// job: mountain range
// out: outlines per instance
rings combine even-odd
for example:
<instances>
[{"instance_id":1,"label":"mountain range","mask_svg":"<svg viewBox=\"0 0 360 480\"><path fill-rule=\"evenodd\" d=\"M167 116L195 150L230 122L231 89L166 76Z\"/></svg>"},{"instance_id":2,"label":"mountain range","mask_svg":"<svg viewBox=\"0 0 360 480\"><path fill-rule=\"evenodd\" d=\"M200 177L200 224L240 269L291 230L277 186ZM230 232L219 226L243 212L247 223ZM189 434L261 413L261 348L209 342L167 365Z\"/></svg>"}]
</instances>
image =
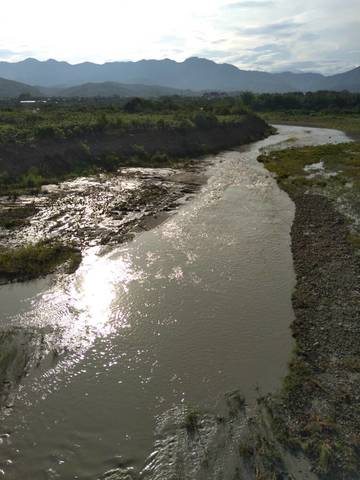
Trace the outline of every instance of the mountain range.
<instances>
[{"instance_id":1,"label":"mountain range","mask_svg":"<svg viewBox=\"0 0 360 480\"><path fill-rule=\"evenodd\" d=\"M360 67L344 73L328 76L317 73L294 73L290 72L272 73L242 70L231 64L219 64L207 59L193 57L181 62L166 59L162 60L143 60L135 62L112 62L101 64L86 62L73 65L66 62L53 60L41 61L31 58L18 62L0 62L0 96L14 96L18 92L28 92L34 95L37 91L44 95L81 96L109 96L113 95L128 96L154 96L206 91L221 91L226 92L245 91L277 93L294 91L345 90L360 92ZM14 85L5 82L7 81L21 82Z\"/></svg>"}]
</instances>

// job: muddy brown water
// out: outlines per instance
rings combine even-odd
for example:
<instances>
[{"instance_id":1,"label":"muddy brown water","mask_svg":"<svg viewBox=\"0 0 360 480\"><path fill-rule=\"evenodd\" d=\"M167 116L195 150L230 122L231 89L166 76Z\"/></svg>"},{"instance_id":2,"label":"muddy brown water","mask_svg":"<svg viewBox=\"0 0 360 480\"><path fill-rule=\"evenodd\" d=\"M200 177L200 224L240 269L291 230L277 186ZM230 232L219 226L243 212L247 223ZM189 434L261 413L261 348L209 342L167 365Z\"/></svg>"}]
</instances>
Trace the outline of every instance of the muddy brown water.
<instances>
[{"instance_id":1,"label":"muddy brown water","mask_svg":"<svg viewBox=\"0 0 360 480\"><path fill-rule=\"evenodd\" d=\"M348 141L344 134L332 130L283 126L278 134L260 142L212 157L206 167L207 183L195 197L181 207L163 223L152 230L137 235L134 241L109 249L89 248L77 273L67 278L50 277L33 283L0 286L1 330L28 329L41 337L41 358L24 379L16 396L3 412L0 433L0 470L7 479L93 479L122 463L141 468L152 447L154 429L158 416L175 406L185 404L212 410L228 390L240 389L251 405L258 394L276 390L285 374L292 346L289 325L293 319L291 296L295 281L290 248L290 231L295 209L287 195L279 190L275 181L257 160L260 150L267 149Z\"/></svg>"}]
</instances>

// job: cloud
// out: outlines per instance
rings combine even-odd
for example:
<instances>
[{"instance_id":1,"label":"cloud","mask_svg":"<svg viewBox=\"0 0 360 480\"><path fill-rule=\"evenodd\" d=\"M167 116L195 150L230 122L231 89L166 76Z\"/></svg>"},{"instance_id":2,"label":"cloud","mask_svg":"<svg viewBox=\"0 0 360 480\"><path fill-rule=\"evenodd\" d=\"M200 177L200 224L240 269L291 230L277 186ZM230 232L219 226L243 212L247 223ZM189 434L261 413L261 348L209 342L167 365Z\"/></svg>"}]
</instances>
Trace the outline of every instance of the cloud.
<instances>
[{"instance_id":1,"label":"cloud","mask_svg":"<svg viewBox=\"0 0 360 480\"><path fill-rule=\"evenodd\" d=\"M11 60L16 59L20 57L29 56L33 55L33 52L30 50L13 50L6 48L0 48L0 60Z\"/></svg>"},{"instance_id":2,"label":"cloud","mask_svg":"<svg viewBox=\"0 0 360 480\"><path fill-rule=\"evenodd\" d=\"M235 56L230 60L236 64L240 64L252 66L251 68L262 69L266 69L269 65L278 64L291 59L291 51L284 45L270 43L272 44L266 44L260 45L256 47L247 49L240 55Z\"/></svg>"},{"instance_id":3,"label":"cloud","mask_svg":"<svg viewBox=\"0 0 360 480\"><path fill-rule=\"evenodd\" d=\"M241 9L260 8L269 7L273 6L275 2L271 0L247 0L249 1L244 0L244 1L232 3L225 5L223 8L232 10L233 9Z\"/></svg>"},{"instance_id":4,"label":"cloud","mask_svg":"<svg viewBox=\"0 0 360 480\"><path fill-rule=\"evenodd\" d=\"M287 35L291 32L297 31L301 28L303 24L297 21L291 19L289 20L285 20L272 23L264 24L256 26L245 27L238 29L238 33L245 35L270 36L268 35Z\"/></svg>"},{"instance_id":5,"label":"cloud","mask_svg":"<svg viewBox=\"0 0 360 480\"><path fill-rule=\"evenodd\" d=\"M214 40L210 43L214 45L220 44L226 42L226 39L223 38L221 39Z\"/></svg>"},{"instance_id":6,"label":"cloud","mask_svg":"<svg viewBox=\"0 0 360 480\"><path fill-rule=\"evenodd\" d=\"M40 59L54 58L72 63L87 61L102 63L115 60L170 57L175 60L182 61L194 55L200 55L222 63L233 63L240 68L276 71L283 69L310 69L326 73L345 70L360 65L360 20L357 15L360 0L183 0L177 3L166 0L106 0L106 8L99 8L98 0L62 0L61 9L57 9L54 18L54 2L43 0L2 0L2 23L0 31L0 59L14 61L31 56ZM13 28L13 18L17 20L17 29ZM86 22L82 21L86 10Z\"/></svg>"},{"instance_id":7,"label":"cloud","mask_svg":"<svg viewBox=\"0 0 360 480\"><path fill-rule=\"evenodd\" d=\"M194 54L194 56L199 57L204 57L208 58L217 59L217 60L222 59L228 55L228 50L215 50L207 49L203 49Z\"/></svg>"}]
</instances>

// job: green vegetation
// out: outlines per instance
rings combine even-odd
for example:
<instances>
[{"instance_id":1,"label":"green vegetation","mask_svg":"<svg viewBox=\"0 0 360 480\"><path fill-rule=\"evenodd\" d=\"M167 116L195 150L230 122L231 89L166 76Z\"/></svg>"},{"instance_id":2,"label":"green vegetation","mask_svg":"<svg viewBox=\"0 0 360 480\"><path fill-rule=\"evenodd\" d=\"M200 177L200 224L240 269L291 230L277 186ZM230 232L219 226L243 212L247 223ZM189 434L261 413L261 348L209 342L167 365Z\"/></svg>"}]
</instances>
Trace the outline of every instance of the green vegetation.
<instances>
[{"instance_id":1,"label":"green vegetation","mask_svg":"<svg viewBox=\"0 0 360 480\"><path fill-rule=\"evenodd\" d=\"M325 320L312 304L315 298L309 295L308 285L302 284L304 277L300 277L293 299L296 312L306 312L305 317L301 314L293 326L293 330L296 341L296 349L281 391L274 403L275 409L272 421L273 430L279 442L290 448L304 452L311 459L315 472L322 478L341 478L356 478L352 475L359 470L359 440L353 433L357 427L351 427L354 423L359 411L354 399L354 386L344 388L335 382L341 379L349 379L360 371L360 359L351 343L346 344L342 338L341 355L337 356L330 348L328 356L326 346L321 344L327 337L323 336L324 329L342 326L330 313L328 320L319 328L315 322ZM334 145L325 145L313 147L295 148L271 152L260 157L260 161L275 175L280 186L288 192L298 206L304 197L318 199L322 197L333 200L332 204L345 216L345 220L338 220L334 224L334 230L343 228L345 233L338 233L339 248L341 253L341 240L348 235L347 239L352 251L360 249L360 234L357 220L360 210L360 143L353 142ZM315 278L318 282L326 266L319 255L323 253L320 245L328 245L320 235L319 242L319 251L312 261L314 268L320 274ZM318 334L320 344L313 351L323 352L318 361L314 361L309 350L308 338L315 339ZM329 290L322 299L321 308L329 301L338 304L339 299L334 299L334 290ZM294 412L296 424L287 421L281 413L284 408ZM334 383L325 380L327 375L332 375L337 372ZM344 417L354 415L354 419L345 426ZM327 407L321 409L311 408L316 402ZM351 294L345 302L348 307L353 300ZM317 302L323 293L315 289ZM308 326L313 320L315 327L308 331ZM337 255L336 245L332 245L333 255ZM329 269L328 279L335 278ZM324 281L325 289L330 285L330 281ZM309 197L303 193L317 193Z\"/></svg>"},{"instance_id":2,"label":"green vegetation","mask_svg":"<svg viewBox=\"0 0 360 480\"><path fill-rule=\"evenodd\" d=\"M350 234L349 235L349 240L352 245L357 249L360 249L360 235L352 233Z\"/></svg>"},{"instance_id":3,"label":"green vegetation","mask_svg":"<svg viewBox=\"0 0 360 480\"><path fill-rule=\"evenodd\" d=\"M201 97L190 98L184 97L165 97L157 100L148 100L140 98L126 99L121 98L76 100L54 99L46 103L20 104L14 100L0 103L0 195L18 195L24 193L35 194L43 184L58 182L73 176L92 174L103 171L113 171L122 166L143 166L156 167L171 166L181 158L209 153L212 149L204 142L207 130L223 126L236 127L242 124L249 115L247 108L238 97L231 100L231 104L224 106L222 99ZM199 132L203 134L201 138L196 136Z\"/></svg>"},{"instance_id":4,"label":"green vegetation","mask_svg":"<svg viewBox=\"0 0 360 480\"><path fill-rule=\"evenodd\" d=\"M184 419L184 423L183 425L187 432L190 436L194 436L197 431L199 427L199 423L201 419L201 414L199 411L195 410L189 410L186 414Z\"/></svg>"},{"instance_id":5,"label":"green vegetation","mask_svg":"<svg viewBox=\"0 0 360 480\"><path fill-rule=\"evenodd\" d=\"M277 177L283 188L289 192L296 190L297 187L329 187L337 190L338 195L340 190L345 190L349 192L360 193L360 143L342 143L344 144L318 146L313 147L295 148L272 152L266 155L262 155L259 160L264 163L267 169L274 173ZM315 164L322 164L322 169L317 171L305 170L306 166L314 165Z\"/></svg>"},{"instance_id":6,"label":"green vegetation","mask_svg":"<svg viewBox=\"0 0 360 480\"><path fill-rule=\"evenodd\" d=\"M238 100L246 107L258 113L268 122L274 124L284 124L330 128L341 130L360 139L360 93L321 91L304 93L299 92L280 94L254 94L250 92L245 92L238 97ZM225 99L224 102L229 102L229 99Z\"/></svg>"},{"instance_id":7,"label":"green vegetation","mask_svg":"<svg viewBox=\"0 0 360 480\"><path fill-rule=\"evenodd\" d=\"M57 243L39 242L39 243L16 248L11 248L3 250L0 254L0 278L9 281L17 281L28 280L46 275L53 272L62 265L66 263L66 272L71 273L75 271L80 263L81 259L81 253L73 247L64 245Z\"/></svg>"},{"instance_id":8,"label":"green vegetation","mask_svg":"<svg viewBox=\"0 0 360 480\"><path fill-rule=\"evenodd\" d=\"M244 413L246 405L245 397L237 390L230 392L225 395L226 403L230 417L235 417L239 415L240 413Z\"/></svg>"},{"instance_id":9,"label":"green vegetation","mask_svg":"<svg viewBox=\"0 0 360 480\"><path fill-rule=\"evenodd\" d=\"M334 114L360 114L360 93L325 91L301 93L303 92L284 93L255 94L250 92L245 92L239 97L243 104L247 106L251 109L258 112L283 112L301 114L319 114L323 115Z\"/></svg>"},{"instance_id":10,"label":"green vegetation","mask_svg":"<svg viewBox=\"0 0 360 480\"><path fill-rule=\"evenodd\" d=\"M46 176L40 173L37 167L31 167L24 175L11 175L6 172L0 173L0 195L6 195L14 200L22 194L35 195L39 193L42 185L54 183L66 178L70 178L74 175L54 176L56 175ZM0 212L0 226L10 227L2 224L2 218L6 221L7 212ZM91 173L91 169L87 169L87 173ZM19 209L19 214L21 217L22 214ZM12 215L13 210L8 213ZM29 211L29 217L30 215L30 209ZM16 224L12 225L16 227ZM26 215L24 211L24 216Z\"/></svg>"},{"instance_id":11,"label":"green vegetation","mask_svg":"<svg viewBox=\"0 0 360 480\"><path fill-rule=\"evenodd\" d=\"M62 140L78 138L85 134L94 135L105 132L109 133L150 129L206 128L223 123L234 122L241 120L242 115L249 112L240 99L232 99L231 105L225 108L221 99L208 99L204 97L165 97L158 100L148 100L140 98L127 99L89 100L70 101L62 99L54 100L44 103L26 105L8 101L0 103L0 144L12 143L25 144L41 140Z\"/></svg>"},{"instance_id":12,"label":"green vegetation","mask_svg":"<svg viewBox=\"0 0 360 480\"><path fill-rule=\"evenodd\" d=\"M284 124L327 128L341 130L357 139L360 138L360 114L352 113L346 114L313 113L303 113L294 111L292 112L267 112L262 114L262 117L268 122L274 124Z\"/></svg>"}]
</instances>

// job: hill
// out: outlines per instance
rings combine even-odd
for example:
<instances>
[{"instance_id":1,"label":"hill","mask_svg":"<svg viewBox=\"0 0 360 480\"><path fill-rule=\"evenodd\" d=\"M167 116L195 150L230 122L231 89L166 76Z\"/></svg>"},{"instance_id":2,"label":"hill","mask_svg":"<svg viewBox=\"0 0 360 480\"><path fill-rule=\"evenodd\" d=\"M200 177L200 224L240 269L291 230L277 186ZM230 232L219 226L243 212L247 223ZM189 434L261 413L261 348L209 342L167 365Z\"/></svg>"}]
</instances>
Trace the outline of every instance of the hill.
<instances>
[{"instance_id":1,"label":"hill","mask_svg":"<svg viewBox=\"0 0 360 480\"><path fill-rule=\"evenodd\" d=\"M82 85L81 89L89 96L96 91L121 91L119 87L108 83L121 83L123 88L128 84L140 86L161 86L174 89L200 91L208 90L219 91L240 91L249 90L255 92L283 93L292 91L347 90L354 92L360 92L360 67L345 73L329 76L313 73L294 73L290 72L274 73L241 70L234 65L226 64L218 64L210 60L193 57L181 62L177 62L168 59L160 60L143 60L136 62L109 62L102 65L88 62L72 65L66 62L60 62L55 60L39 61L35 59L29 59L16 63L0 62L0 77L33 85L41 85L45 87L52 87L67 88ZM107 83L102 87L94 87L94 83ZM150 97L156 91L148 92ZM82 86L88 83L92 86Z\"/></svg>"},{"instance_id":2,"label":"hill","mask_svg":"<svg viewBox=\"0 0 360 480\"><path fill-rule=\"evenodd\" d=\"M0 98L4 98L17 97L22 94L28 94L34 96L38 96L41 94L39 89L35 87L22 83L2 78L0 78Z\"/></svg>"},{"instance_id":3,"label":"hill","mask_svg":"<svg viewBox=\"0 0 360 480\"><path fill-rule=\"evenodd\" d=\"M167 87L132 84L123 84L116 82L101 82L97 83L89 83L67 88L41 88L43 94L52 95L56 95L64 97L109 97L113 96L128 97L135 97L135 96L148 98L171 95L184 95L189 94L192 92Z\"/></svg>"},{"instance_id":4,"label":"hill","mask_svg":"<svg viewBox=\"0 0 360 480\"><path fill-rule=\"evenodd\" d=\"M68 63L49 60L43 62L31 58L17 63L0 62L0 77L32 85L39 85L56 90L57 94L62 94L60 89L65 88L64 96L109 96L113 95L130 96L134 95L153 96L181 93L186 90L201 91L207 90L228 92L249 90L255 92L281 93L295 91L340 90L348 90L352 92L360 92L360 67L347 72L327 77L317 73L294 73L290 72L276 73L242 70L230 64L219 64L207 59L193 57L181 62L170 60L142 60L138 62L111 62L101 65L88 62L72 65ZM182 92L176 92L167 89L182 90ZM76 86L75 90L68 89ZM45 90L45 94L50 94Z\"/></svg>"}]
</instances>

